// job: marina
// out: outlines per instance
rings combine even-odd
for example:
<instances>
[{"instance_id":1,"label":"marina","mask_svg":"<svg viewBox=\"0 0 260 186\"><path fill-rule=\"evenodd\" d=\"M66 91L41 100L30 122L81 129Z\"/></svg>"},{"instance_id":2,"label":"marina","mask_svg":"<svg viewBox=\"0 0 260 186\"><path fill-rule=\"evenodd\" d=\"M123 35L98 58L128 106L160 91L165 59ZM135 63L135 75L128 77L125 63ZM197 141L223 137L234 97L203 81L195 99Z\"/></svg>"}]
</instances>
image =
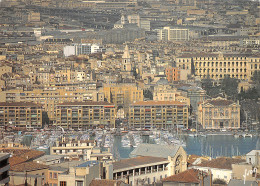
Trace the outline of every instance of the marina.
<instances>
[{"instance_id":1,"label":"marina","mask_svg":"<svg viewBox=\"0 0 260 186\"><path fill-rule=\"evenodd\" d=\"M225 132L213 133L193 133L171 132L164 130L129 131L117 132L114 130L97 130L92 130L73 132L75 131L67 131L67 132L58 130L54 131L28 132L23 134L14 132L12 137L9 135L4 137L1 141L2 143L7 142L21 143L33 149L44 151L48 154L51 147L59 137L64 136L71 138L77 138L81 140L95 140L97 148L98 146L105 150L110 149L116 159L121 159L128 158L131 151L142 143L147 143L165 145L178 145L184 147L188 154L194 154L202 156L208 156L214 158L220 156L224 156L228 157L245 155L245 154L254 149L259 149L260 144L258 135L249 133L236 133L236 134Z\"/></svg>"}]
</instances>

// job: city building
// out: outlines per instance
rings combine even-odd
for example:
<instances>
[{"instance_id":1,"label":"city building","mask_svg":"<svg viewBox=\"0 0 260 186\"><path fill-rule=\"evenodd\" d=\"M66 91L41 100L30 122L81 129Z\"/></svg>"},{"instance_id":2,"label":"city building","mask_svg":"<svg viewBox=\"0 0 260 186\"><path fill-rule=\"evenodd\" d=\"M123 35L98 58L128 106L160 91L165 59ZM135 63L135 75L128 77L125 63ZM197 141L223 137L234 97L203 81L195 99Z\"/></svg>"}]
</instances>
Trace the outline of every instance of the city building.
<instances>
[{"instance_id":1,"label":"city building","mask_svg":"<svg viewBox=\"0 0 260 186\"><path fill-rule=\"evenodd\" d=\"M234 164L238 164L246 161L242 159L229 158L223 157L218 157L220 158L213 159L209 161L203 162L202 163L191 167L191 168L200 170L201 171L209 172L210 171L212 175L212 177L213 183L215 179L221 179L228 183L232 177L233 176L232 171L232 165Z\"/></svg>"},{"instance_id":2,"label":"city building","mask_svg":"<svg viewBox=\"0 0 260 186\"><path fill-rule=\"evenodd\" d=\"M84 55L96 53L101 52L105 52L105 49L101 46L97 44L89 44L84 43L80 44L74 44L69 46L65 46L64 49L64 56L66 57L74 55Z\"/></svg>"},{"instance_id":3,"label":"city building","mask_svg":"<svg viewBox=\"0 0 260 186\"><path fill-rule=\"evenodd\" d=\"M115 127L115 123L116 109L114 104L102 101L100 102L91 101L87 101L85 102L69 102L58 104L57 103L56 112L56 121L55 125L60 126L66 129L72 128L77 129L81 129L92 128L100 126L108 126L113 128Z\"/></svg>"},{"instance_id":4,"label":"city building","mask_svg":"<svg viewBox=\"0 0 260 186\"><path fill-rule=\"evenodd\" d=\"M183 186L190 185L197 186L210 185L213 183L210 183L210 179L206 172L201 171L194 169L189 169L185 171L175 175L165 178L162 180L163 186Z\"/></svg>"},{"instance_id":5,"label":"city building","mask_svg":"<svg viewBox=\"0 0 260 186\"><path fill-rule=\"evenodd\" d=\"M181 91L168 84L165 79L161 79L155 84L158 85L154 87L153 96L153 100L158 101L177 101L182 102L188 105L190 105L190 99Z\"/></svg>"},{"instance_id":6,"label":"city building","mask_svg":"<svg viewBox=\"0 0 260 186\"><path fill-rule=\"evenodd\" d=\"M54 164L61 163L65 160L64 156L58 155L45 155L41 157L34 160L34 162L46 165L50 165Z\"/></svg>"},{"instance_id":7,"label":"city building","mask_svg":"<svg viewBox=\"0 0 260 186\"><path fill-rule=\"evenodd\" d=\"M189 40L189 29L180 28L164 27L163 29L159 29L157 33L157 36L158 40L167 41L185 41Z\"/></svg>"},{"instance_id":8,"label":"city building","mask_svg":"<svg viewBox=\"0 0 260 186\"><path fill-rule=\"evenodd\" d=\"M140 101L130 105L129 112L129 125L130 127L141 128L164 128L164 129L177 127L177 125L182 126L186 128L188 127L188 111L189 105L186 105L188 104L177 101Z\"/></svg>"},{"instance_id":9,"label":"city building","mask_svg":"<svg viewBox=\"0 0 260 186\"><path fill-rule=\"evenodd\" d=\"M209 100L207 100L203 102L199 105L198 112L198 121L202 126L205 129L221 129L226 128L224 129L229 129L231 128L236 129L240 128L240 104L220 97Z\"/></svg>"},{"instance_id":10,"label":"city building","mask_svg":"<svg viewBox=\"0 0 260 186\"><path fill-rule=\"evenodd\" d=\"M124 115L126 116L129 110L129 105L135 102L142 101L143 101L143 90L134 84L128 83L130 84L124 83L121 84L106 84L103 86L103 90L99 91L104 93L104 98L109 102L114 104L117 109L122 108L124 109Z\"/></svg>"},{"instance_id":11,"label":"city building","mask_svg":"<svg viewBox=\"0 0 260 186\"><path fill-rule=\"evenodd\" d=\"M195 54L185 54L181 55L176 58L176 66L182 69L191 69L192 65L194 66L195 75L200 77L201 79L210 78L216 80L223 79L226 75L232 78L236 78L242 80L250 80L252 76L254 71L260 70L260 66L259 64L260 60L260 56L256 55L240 54L226 54L218 53L220 54L206 53L208 54L200 53Z\"/></svg>"},{"instance_id":12,"label":"city building","mask_svg":"<svg viewBox=\"0 0 260 186\"><path fill-rule=\"evenodd\" d=\"M8 128L9 127L22 127L30 129L35 128L42 128L42 106L34 103L28 102L11 102L13 103L5 102L0 102L0 126Z\"/></svg>"},{"instance_id":13,"label":"city building","mask_svg":"<svg viewBox=\"0 0 260 186\"><path fill-rule=\"evenodd\" d=\"M95 147L96 145L95 141L93 140L80 140L76 138L75 139L71 139L63 137L59 139L58 139L55 144L51 147L50 152L51 155L62 155L66 158L73 157L77 157L85 160L86 158L87 160L87 151Z\"/></svg>"},{"instance_id":14,"label":"city building","mask_svg":"<svg viewBox=\"0 0 260 186\"><path fill-rule=\"evenodd\" d=\"M26 90L20 90L14 89L0 92L0 99L7 102L21 102L28 101L33 102L37 104L41 104L44 111L47 112L49 120L52 122L56 120L56 116L55 113L57 104L65 102L86 101L102 101L104 100L104 96L100 93L99 93L95 90L85 90L75 85L68 89L69 84L67 84L66 89L61 87L56 87L40 89Z\"/></svg>"},{"instance_id":15,"label":"city building","mask_svg":"<svg viewBox=\"0 0 260 186\"><path fill-rule=\"evenodd\" d=\"M0 166L1 164L0 171L0 185L8 185L9 181L10 181L9 172L10 167L9 162L9 160L10 154L6 153L0 153Z\"/></svg>"},{"instance_id":16,"label":"city building","mask_svg":"<svg viewBox=\"0 0 260 186\"><path fill-rule=\"evenodd\" d=\"M76 166L70 166L68 172L61 174L59 174L58 179L58 186L88 186L94 178L100 178L101 174L100 167L101 169L100 163L97 161L88 161L86 162L85 162Z\"/></svg>"},{"instance_id":17,"label":"city building","mask_svg":"<svg viewBox=\"0 0 260 186\"><path fill-rule=\"evenodd\" d=\"M182 85L177 89L183 92L185 92L184 96L190 99L190 104L192 111L192 112L196 113L197 112L199 103L202 102L208 98L206 91L199 87L195 86L186 85Z\"/></svg>"},{"instance_id":18,"label":"city building","mask_svg":"<svg viewBox=\"0 0 260 186\"><path fill-rule=\"evenodd\" d=\"M180 70L178 68L174 67L167 67L165 70L165 74L168 81L170 82L179 81L180 79Z\"/></svg>"},{"instance_id":19,"label":"city building","mask_svg":"<svg viewBox=\"0 0 260 186\"><path fill-rule=\"evenodd\" d=\"M179 146L160 145L154 144L140 144L137 148L132 151L130 155L132 158L120 160L120 161L113 162L113 180L122 180L131 185L134 185L138 183L142 185L156 183L169 176L174 175L187 170L187 155L183 148Z\"/></svg>"}]
</instances>

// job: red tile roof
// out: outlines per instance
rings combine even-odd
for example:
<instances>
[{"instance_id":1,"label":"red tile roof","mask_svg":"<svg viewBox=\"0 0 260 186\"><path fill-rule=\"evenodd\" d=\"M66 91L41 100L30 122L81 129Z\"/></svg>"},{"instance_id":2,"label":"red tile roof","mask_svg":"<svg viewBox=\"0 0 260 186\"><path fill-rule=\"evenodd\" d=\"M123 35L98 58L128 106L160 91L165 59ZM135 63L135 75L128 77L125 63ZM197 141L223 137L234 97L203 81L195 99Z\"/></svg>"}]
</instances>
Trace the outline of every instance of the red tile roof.
<instances>
[{"instance_id":1,"label":"red tile roof","mask_svg":"<svg viewBox=\"0 0 260 186\"><path fill-rule=\"evenodd\" d=\"M113 166L114 170L125 169L132 167L144 165L149 164L151 164L159 162L167 161L167 159L165 158L157 157L145 156L141 156L133 158L125 159L115 162L113 162Z\"/></svg>"},{"instance_id":2,"label":"red tile roof","mask_svg":"<svg viewBox=\"0 0 260 186\"><path fill-rule=\"evenodd\" d=\"M13 166L27 161L27 159L22 157L16 156L12 156L14 157L9 158L9 163L11 167Z\"/></svg>"},{"instance_id":3,"label":"red tile roof","mask_svg":"<svg viewBox=\"0 0 260 186\"><path fill-rule=\"evenodd\" d=\"M17 149L7 148L3 148L1 149L0 150L1 152L13 154L11 155L15 156L19 156L21 158L25 158L27 161L38 158L39 157L44 155L46 153L42 151L33 150L29 149Z\"/></svg>"},{"instance_id":4,"label":"red tile roof","mask_svg":"<svg viewBox=\"0 0 260 186\"><path fill-rule=\"evenodd\" d=\"M228 158L224 157L222 158L217 158L210 161L203 162L200 164L196 165L196 167L207 167L221 169L227 169L232 170L232 164L235 164L244 162L246 161L242 159Z\"/></svg>"},{"instance_id":5,"label":"red tile roof","mask_svg":"<svg viewBox=\"0 0 260 186\"><path fill-rule=\"evenodd\" d=\"M89 186L118 186L122 184L123 182L124 181L116 180L99 180L95 179L93 180L92 180Z\"/></svg>"},{"instance_id":6,"label":"red tile roof","mask_svg":"<svg viewBox=\"0 0 260 186\"><path fill-rule=\"evenodd\" d=\"M233 103L235 102L228 100L212 100L207 102L209 103L216 106L227 106L232 104Z\"/></svg>"},{"instance_id":7,"label":"red tile roof","mask_svg":"<svg viewBox=\"0 0 260 186\"><path fill-rule=\"evenodd\" d=\"M140 101L138 102L137 102L131 105L135 106L144 105L150 106L155 105L186 105L185 103L177 101Z\"/></svg>"},{"instance_id":8,"label":"red tile roof","mask_svg":"<svg viewBox=\"0 0 260 186\"><path fill-rule=\"evenodd\" d=\"M199 170L195 169L191 169L187 170L176 175L170 176L166 178L165 178L161 181L166 182L173 182L190 183L200 183L199 174Z\"/></svg>"},{"instance_id":9,"label":"red tile roof","mask_svg":"<svg viewBox=\"0 0 260 186\"><path fill-rule=\"evenodd\" d=\"M21 172L28 171L28 172L37 170L46 169L49 167L46 165L41 164L33 162L26 162L24 163L20 163L22 164L15 165L10 168L10 171L19 172Z\"/></svg>"}]
</instances>

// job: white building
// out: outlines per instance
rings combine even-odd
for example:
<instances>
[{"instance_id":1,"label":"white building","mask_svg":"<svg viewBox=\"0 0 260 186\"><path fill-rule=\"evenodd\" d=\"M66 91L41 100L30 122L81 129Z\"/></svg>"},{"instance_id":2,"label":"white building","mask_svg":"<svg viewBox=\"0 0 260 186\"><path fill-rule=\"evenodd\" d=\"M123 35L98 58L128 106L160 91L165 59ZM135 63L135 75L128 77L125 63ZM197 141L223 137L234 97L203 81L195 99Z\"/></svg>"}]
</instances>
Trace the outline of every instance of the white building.
<instances>
[{"instance_id":1,"label":"white building","mask_svg":"<svg viewBox=\"0 0 260 186\"><path fill-rule=\"evenodd\" d=\"M216 179L220 179L224 180L228 183L232 177L232 165L234 164L238 164L246 161L241 159L229 158L224 157L222 158L217 158L210 161L203 162L200 164L191 167L189 168L197 169L202 171L209 172L209 170L212 174L212 178L214 183L215 178Z\"/></svg>"},{"instance_id":2,"label":"white building","mask_svg":"<svg viewBox=\"0 0 260 186\"><path fill-rule=\"evenodd\" d=\"M64 56L66 57L74 55L85 55L94 53L103 52L106 50L101 46L97 44L84 43L82 44L74 44L69 46L65 46L64 49Z\"/></svg>"},{"instance_id":3,"label":"white building","mask_svg":"<svg viewBox=\"0 0 260 186\"><path fill-rule=\"evenodd\" d=\"M158 40L169 41L176 41L181 40L181 41L185 40L189 40L189 29L178 28L164 27L163 29L159 29L157 32L157 36Z\"/></svg>"}]
</instances>

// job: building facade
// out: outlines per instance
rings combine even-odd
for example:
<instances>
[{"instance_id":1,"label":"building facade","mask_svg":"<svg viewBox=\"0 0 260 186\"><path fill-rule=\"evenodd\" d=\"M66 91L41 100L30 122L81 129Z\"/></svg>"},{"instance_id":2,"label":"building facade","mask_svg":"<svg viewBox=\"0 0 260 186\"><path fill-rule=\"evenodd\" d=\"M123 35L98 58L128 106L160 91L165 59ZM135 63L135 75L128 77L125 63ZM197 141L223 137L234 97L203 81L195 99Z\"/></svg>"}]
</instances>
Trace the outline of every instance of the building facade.
<instances>
[{"instance_id":1,"label":"building facade","mask_svg":"<svg viewBox=\"0 0 260 186\"><path fill-rule=\"evenodd\" d=\"M188 127L188 105L184 103L176 101L142 101L134 103L130 106L129 111L129 125L130 127L153 128L153 127L160 128L172 128L175 126L180 125L186 127Z\"/></svg>"},{"instance_id":2,"label":"building facade","mask_svg":"<svg viewBox=\"0 0 260 186\"><path fill-rule=\"evenodd\" d=\"M83 129L97 127L102 125L103 126L115 127L115 118L116 112L115 105L107 102L102 102L89 101L85 102L77 102L65 103L57 104L56 111L56 126L60 126L67 129L71 128L78 129Z\"/></svg>"},{"instance_id":3,"label":"building facade","mask_svg":"<svg viewBox=\"0 0 260 186\"><path fill-rule=\"evenodd\" d=\"M42 128L42 106L34 103L28 102L14 102L10 103L6 102L0 102L0 126L3 127L15 127L36 128Z\"/></svg>"},{"instance_id":4,"label":"building facade","mask_svg":"<svg viewBox=\"0 0 260 186\"><path fill-rule=\"evenodd\" d=\"M168 27L164 27L163 29L158 30L157 34L158 40L167 41L185 41L189 40L189 29L175 28Z\"/></svg>"},{"instance_id":5,"label":"building facade","mask_svg":"<svg viewBox=\"0 0 260 186\"><path fill-rule=\"evenodd\" d=\"M0 153L0 166L1 164L0 171L0 185L6 185L7 183L7 186L10 180L9 175L10 164L9 166L9 159L10 155L6 153Z\"/></svg>"},{"instance_id":6,"label":"building facade","mask_svg":"<svg viewBox=\"0 0 260 186\"><path fill-rule=\"evenodd\" d=\"M198 110L198 122L202 125L204 129L220 129L224 128L229 129L231 128L236 129L240 128L240 107L239 103L238 103L218 97L214 99L208 100L200 104Z\"/></svg>"},{"instance_id":7,"label":"building facade","mask_svg":"<svg viewBox=\"0 0 260 186\"><path fill-rule=\"evenodd\" d=\"M174 67L167 67L165 70L165 74L168 81L170 82L179 81L180 79L180 70L178 68Z\"/></svg>"},{"instance_id":8,"label":"building facade","mask_svg":"<svg viewBox=\"0 0 260 186\"><path fill-rule=\"evenodd\" d=\"M71 139L63 137L59 139L58 139L55 144L51 147L50 151L51 155L63 155L66 157L64 158L74 157L78 157L84 159L86 159L87 156L87 151L91 149L96 146L95 141L93 140L87 140ZM85 155L86 157L84 157Z\"/></svg>"},{"instance_id":9,"label":"building facade","mask_svg":"<svg viewBox=\"0 0 260 186\"><path fill-rule=\"evenodd\" d=\"M82 44L74 44L69 46L65 46L64 49L64 56L66 57L74 55L85 55L95 53L102 52L106 50L101 46L97 44L88 44L84 43Z\"/></svg>"},{"instance_id":10,"label":"building facade","mask_svg":"<svg viewBox=\"0 0 260 186\"><path fill-rule=\"evenodd\" d=\"M176 58L176 66L182 69L191 69L194 64L194 71L195 75L200 77L201 79L210 78L216 80L222 79L226 76L243 80L250 80L254 72L255 71L260 70L260 56L249 55L243 54L221 54L223 53L215 54L205 54L202 53L198 54L187 54L180 56Z\"/></svg>"},{"instance_id":11,"label":"building facade","mask_svg":"<svg viewBox=\"0 0 260 186\"><path fill-rule=\"evenodd\" d=\"M9 90L0 92L0 99L4 101L11 102L21 102L28 101L33 102L37 104L41 104L43 108L43 110L47 112L49 120L51 121L55 121L56 119L55 110L56 112L56 105L60 103L66 102L85 101L103 101L104 99L103 95L99 94L96 90L86 90L75 87L75 90L68 90L60 89L56 88L50 89L44 89L22 90Z\"/></svg>"},{"instance_id":12,"label":"building facade","mask_svg":"<svg viewBox=\"0 0 260 186\"><path fill-rule=\"evenodd\" d=\"M103 91L104 95L104 98L109 102L114 104L116 108L120 107L124 108L124 111L125 115L128 113L129 109L129 105L135 102L139 101L143 101L143 90L135 85L135 84L110 84L108 85L104 85Z\"/></svg>"}]
</instances>

